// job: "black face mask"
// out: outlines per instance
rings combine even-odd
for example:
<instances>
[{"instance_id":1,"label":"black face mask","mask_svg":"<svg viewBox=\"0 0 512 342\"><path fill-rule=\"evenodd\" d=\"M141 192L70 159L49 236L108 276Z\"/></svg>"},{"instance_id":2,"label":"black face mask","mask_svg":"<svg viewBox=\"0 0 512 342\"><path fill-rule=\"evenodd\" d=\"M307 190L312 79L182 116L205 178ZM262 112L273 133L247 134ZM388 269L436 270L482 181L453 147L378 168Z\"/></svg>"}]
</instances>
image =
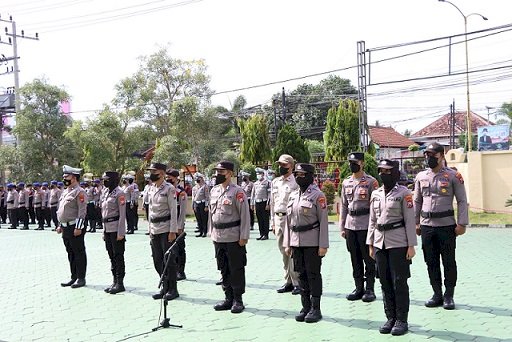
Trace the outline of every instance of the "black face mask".
<instances>
[{"instance_id":1,"label":"black face mask","mask_svg":"<svg viewBox=\"0 0 512 342\"><path fill-rule=\"evenodd\" d=\"M311 174L307 174L303 177L298 177L297 176L296 181L300 188L302 193L303 192L306 191L310 184L311 185L313 182L313 175Z\"/></svg>"},{"instance_id":2,"label":"black face mask","mask_svg":"<svg viewBox=\"0 0 512 342\"><path fill-rule=\"evenodd\" d=\"M242 179L246 182L250 181L249 180L249 178L247 177L245 177Z\"/></svg>"},{"instance_id":3,"label":"black face mask","mask_svg":"<svg viewBox=\"0 0 512 342\"><path fill-rule=\"evenodd\" d=\"M428 166L428 167L432 169L437 167L439 164L439 163L438 159L434 156L428 156L426 161Z\"/></svg>"},{"instance_id":4,"label":"black face mask","mask_svg":"<svg viewBox=\"0 0 512 342\"><path fill-rule=\"evenodd\" d=\"M289 172L289 168L286 168L281 166L280 165L279 170L280 175L285 175Z\"/></svg>"},{"instance_id":5,"label":"black face mask","mask_svg":"<svg viewBox=\"0 0 512 342\"><path fill-rule=\"evenodd\" d=\"M70 186L71 184L71 180L65 179L63 179L63 182L64 186Z\"/></svg>"},{"instance_id":6,"label":"black face mask","mask_svg":"<svg viewBox=\"0 0 512 342\"><path fill-rule=\"evenodd\" d=\"M154 182L159 180L160 179L160 175L158 174L150 174L150 180Z\"/></svg>"},{"instance_id":7,"label":"black face mask","mask_svg":"<svg viewBox=\"0 0 512 342\"><path fill-rule=\"evenodd\" d=\"M361 167L359 164L354 163L350 163L350 169L352 173L356 173L360 171Z\"/></svg>"},{"instance_id":8,"label":"black face mask","mask_svg":"<svg viewBox=\"0 0 512 342\"><path fill-rule=\"evenodd\" d=\"M396 182L396 181L395 177L391 174L381 174L383 173L379 174L379 175L383 183L385 189L389 190L395 186Z\"/></svg>"},{"instance_id":9,"label":"black face mask","mask_svg":"<svg viewBox=\"0 0 512 342\"><path fill-rule=\"evenodd\" d=\"M218 174L220 175L216 175L215 181L215 185L218 185L224 183L226 180L226 175L222 175Z\"/></svg>"}]
</instances>

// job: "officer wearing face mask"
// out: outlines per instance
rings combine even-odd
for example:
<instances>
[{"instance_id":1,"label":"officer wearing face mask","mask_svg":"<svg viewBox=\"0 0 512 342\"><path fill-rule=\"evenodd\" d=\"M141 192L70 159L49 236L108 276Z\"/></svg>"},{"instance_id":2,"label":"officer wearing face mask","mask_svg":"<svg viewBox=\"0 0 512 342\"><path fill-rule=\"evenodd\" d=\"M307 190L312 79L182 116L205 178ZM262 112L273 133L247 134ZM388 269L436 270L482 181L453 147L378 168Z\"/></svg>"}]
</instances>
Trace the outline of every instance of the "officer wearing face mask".
<instances>
[{"instance_id":1,"label":"officer wearing face mask","mask_svg":"<svg viewBox=\"0 0 512 342\"><path fill-rule=\"evenodd\" d=\"M433 296L425 302L425 306L430 307L442 306L449 311L456 307L453 299L457 278L457 267L455 257L456 237L465 233L466 226L469 222L467 201L463 178L461 174L445 166L444 147L436 142L428 145L425 151L426 162L429 169L419 173L415 180L414 200L415 204L416 232L422 239L422 248L427 266L430 283L433 289ZM440 257L443 263L445 292L443 296L442 287L442 280L440 264ZM453 206L454 197L457 203L457 217L456 219Z\"/></svg>"},{"instance_id":2,"label":"officer wearing face mask","mask_svg":"<svg viewBox=\"0 0 512 342\"><path fill-rule=\"evenodd\" d=\"M206 183L202 174L196 173L194 176L196 183L192 190L192 198L193 210L195 215L198 228L198 235L195 237L206 237L208 228L208 206L210 194L210 189Z\"/></svg>"},{"instance_id":3,"label":"officer wearing face mask","mask_svg":"<svg viewBox=\"0 0 512 342\"><path fill-rule=\"evenodd\" d=\"M9 218L10 223L10 227L7 229L16 229L18 225L18 200L19 196L17 191L15 185L10 182L7 186L6 204L7 206L7 214Z\"/></svg>"},{"instance_id":4,"label":"officer wearing face mask","mask_svg":"<svg viewBox=\"0 0 512 342\"><path fill-rule=\"evenodd\" d=\"M283 246L287 255L292 257L295 271L299 273L299 279L302 308L297 316L295 316L296 321L312 323L318 322L322 317L320 305L320 300L322 293L321 258L326 255L329 246L328 229L328 213L326 197L314 182L315 167L310 164L300 163L296 165L294 173L298 188L290 194L287 209L286 222L284 232Z\"/></svg>"},{"instance_id":5,"label":"officer wearing face mask","mask_svg":"<svg viewBox=\"0 0 512 342\"><path fill-rule=\"evenodd\" d=\"M29 230L29 191L25 189L25 183L21 182L17 184L18 190L18 219L23 223L23 227L19 230Z\"/></svg>"},{"instance_id":6,"label":"officer wearing face mask","mask_svg":"<svg viewBox=\"0 0 512 342\"><path fill-rule=\"evenodd\" d=\"M346 239L346 246L351 258L354 282L356 287L354 291L346 296L347 299L352 301L361 299L365 302L373 302L376 298L374 291L375 273L375 262L369 255L369 251L366 241L368 227L370 208L370 198L373 191L378 188L378 183L376 179L367 174L363 171L364 163L364 153L360 152L353 152L349 154L348 159L352 175L342 182L341 197L341 211L339 221L341 232L341 236ZM366 278L366 290L364 287L364 282Z\"/></svg>"},{"instance_id":7,"label":"officer wearing face mask","mask_svg":"<svg viewBox=\"0 0 512 342\"><path fill-rule=\"evenodd\" d=\"M252 191L254 187L254 183L250 180L250 174L244 171L241 172L242 180L241 186L245 192L248 199L249 203L251 203L251 199ZM254 228L255 217L254 216L254 210L251 206L250 209L250 222L251 230L255 229Z\"/></svg>"},{"instance_id":8,"label":"officer wearing face mask","mask_svg":"<svg viewBox=\"0 0 512 342\"><path fill-rule=\"evenodd\" d=\"M58 224L57 212L59 201L62 191L58 186L58 182L56 180L52 180L51 183L51 188L50 193L49 202L51 217L55 227L54 230L57 228Z\"/></svg>"},{"instance_id":9,"label":"officer wearing face mask","mask_svg":"<svg viewBox=\"0 0 512 342\"><path fill-rule=\"evenodd\" d=\"M278 158L280 176L272 181L270 207L270 213L271 227L276 237L279 249L281 253L285 272L284 276L285 282L281 288L277 289L278 293L292 292L295 295L300 294L299 280L298 275L294 270L293 260L286 252L283 246L284 230L286 222L287 210L288 202L290 194L298 189L297 183L293 174L294 160L292 156L284 154Z\"/></svg>"},{"instance_id":10,"label":"officer wearing face mask","mask_svg":"<svg viewBox=\"0 0 512 342\"><path fill-rule=\"evenodd\" d=\"M382 291L383 302L387 321L379 330L381 334L403 335L408 331L409 291L407 280L410 276L410 263L415 254L415 248L417 241L415 233L413 199L411 191L405 187L397 184L400 177L398 162L386 159L380 161L378 165L379 175L383 182L383 186L372 192L370 203L370 220L367 239L371 257L376 260Z\"/></svg>"},{"instance_id":11,"label":"officer wearing face mask","mask_svg":"<svg viewBox=\"0 0 512 342\"><path fill-rule=\"evenodd\" d=\"M251 210L254 211L255 209L259 227L260 237L256 240L268 240L269 227L270 211L270 200L271 182L265 178L265 170L256 167L255 171L258 179L254 183L250 197Z\"/></svg>"},{"instance_id":12,"label":"officer wearing face mask","mask_svg":"<svg viewBox=\"0 0 512 342\"><path fill-rule=\"evenodd\" d=\"M4 224L6 223L7 215L6 203L6 199L7 195L3 185L0 185L0 215L1 223Z\"/></svg>"}]
</instances>

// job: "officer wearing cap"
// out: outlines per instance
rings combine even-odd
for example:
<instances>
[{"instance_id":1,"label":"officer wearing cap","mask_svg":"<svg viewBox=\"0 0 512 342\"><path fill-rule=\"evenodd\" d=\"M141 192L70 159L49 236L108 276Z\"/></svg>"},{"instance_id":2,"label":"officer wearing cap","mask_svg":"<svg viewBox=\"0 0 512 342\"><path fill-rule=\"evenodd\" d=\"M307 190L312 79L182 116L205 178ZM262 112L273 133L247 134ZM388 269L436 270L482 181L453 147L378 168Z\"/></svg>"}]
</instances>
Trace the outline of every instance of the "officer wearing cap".
<instances>
[{"instance_id":1,"label":"officer wearing cap","mask_svg":"<svg viewBox=\"0 0 512 342\"><path fill-rule=\"evenodd\" d=\"M287 254L283 246L283 237L284 228L286 224L286 220L288 201L290 193L297 190L298 186L292 173L294 165L293 157L283 153L276 162L280 165L279 169L280 177L276 178L272 181L270 205L270 222L272 230L276 237L279 249L282 255L282 259L284 267L284 273L285 283L281 288L277 289L277 293L291 292L294 294L300 294L298 274L294 270L293 260Z\"/></svg>"},{"instance_id":2,"label":"officer wearing cap","mask_svg":"<svg viewBox=\"0 0 512 342\"><path fill-rule=\"evenodd\" d=\"M210 190L204 179L203 175L197 172L194 176L196 183L192 189L192 198L193 210L195 215L198 228L198 235L195 237L206 237L208 228L208 207L210 195Z\"/></svg>"},{"instance_id":3,"label":"officer wearing cap","mask_svg":"<svg viewBox=\"0 0 512 342\"><path fill-rule=\"evenodd\" d=\"M251 203L251 199L252 191L254 187L254 183L250 180L250 175L248 172L242 171L241 173L242 181L241 186L245 192L248 199L249 203ZM249 211L250 209L250 222L251 230L255 229L254 228L254 223L255 219L254 214L254 209L250 206Z\"/></svg>"},{"instance_id":4,"label":"officer wearing cap","mask_svg":"<svg viewBox=\"0 0 512 342\"><path fill-rule=\"evenodd\" d=\"M346 296L347 299L352 301L361 299L365 302L372 302L376 298L374 290L375 276L375 262L369 255L369 250L366 244L370 209L370 201L371 193L379 187L377 180L364 172L364 152L353 152L348 155L349 164L352 175L343 180L341 191L341 210L339 219L339 223L341 231L341 236L346 239L346 243L347 249L350 254L352 267L352 273L355 285L354 291ZM363 284L366 279L366 290Z\"/></svg>"},{"instance_id":5,"label":"officer wearing cap","mask_svg":"<svg viewBox=\"0 0 512 342\"><path fill-rule=\"evenodd\" d=\"M275 171L271 169L268 169L267 172L267 176L266 174L267 179L271 182L274 180L275 176Z\"/></svg>"},{"instance_id":6,"label":"officer wearing cap","mask_svg":"<svg viewBox=\"0 0 512 342\"><path fill-rule=\"evenodd\" d=\"M134 176L129 174L125 174L122 178L123 187L122 188L126 195L126 200L128 204L126 208L127 234L133 234L135 229L136 212L134 212L134 202L138 199L134 198L136 195L134 187Z\"/></svg>"},{"instance_id":7,"label":"officer wearing cap","mask_svg":"<svg viewBox=\"0 0 512 342\"><path fill-rule=\"evenodd\" d=\"M44 194L43 197L43 208L42 206L43 212L43 218L46 224L46 228L51 228L51 222L50 199L50 193L49 186L48 182L43 182L41 188Z\"/></svg>"},{"instance_id":8,"label":"officer wearing cap","mask_svg":"<svg viewBox=\"0 0 512 342\"><path fill-rule=\"evenodd\" d=\"M168 169L166 172L166 180L175 187L176 191L177 205L177 217L178 235L183 234L185 227L185 221L187 209L187 195L185 190L179 183L179 178L180 174L178 170L174 169ZM186 279L185 269L186 259L186 249L185 236L179 240L178 239L176 250L176 260L177 270L176 277L177 281Z\"/></svg>"},{"instance_id":9,"label":"officer wearing cap","mask_svg":"<svg viewBox=\"0 0 512 342\"><path fill-rule=\"evenodd\" d=\"M37 222L38 226L39 227L34 230L44 230L44 224L43 207L44 193L39 182L34 182L33 185L34 188L33 193L33 206L35 211L35 215Z\"/></svg>"},{"instance_id":10,"label":"officer wearing cap","mask_svg":"<svg viewBox=\"0 0 512 342\"><path fill-rule=\"evenodd\" d=\"M63 184L67 187L62 193L59 202L57 213L59 225L56 231L62 236L70 264L71 278L68 282L61 283L62 287L70 286L73 288L78 288L86 285L86 275L87 259L84 239L86 231L84 226L86 215L86 195L84 190L79 185L81 170L65 165L63 167Z\"/></svg>"},{"instance_id":11,"label":"officer wearing cap","mask_svg":"<svg viewBox=\"0 0 512 342\"><path fill-rule=\"evenodd\" d=\"M453 297L457 279L457 267L455 257L456 237L465 233L466 226L469 222L468 213L468 206L463 178L461 174L445 166L444 147L436 142L428 145L424 153L429 169L421 172L416 176L414 194L416 226L416 233L421 236L424 259L427 265L430 282L434 292L432 297L425 302L425 306L431 307L443 306L447 311L455 308ZM440 256L443 261L445 293L442 292L442 280L440 264ZM454 197L457 202L457 218L455 218L453 203Z\"/></svg>"},{"instance_id":12,"label":"officer wearing cap","mask_svg":"<svg viewBox=\"0 0 512 342\"><path fill-rule=\"evenodd\" d=\"M377 267L383 295L384 311L387 318L386 322L379 330L381 334L404 335L408 330L409 292L407 280L410 276L410 263L415 254L415 248L417 241L415 233L413 200L411 191L405 187L397 184L400 177L398 162L385 159L380 161L378 165L379 175L384 185L371 193L370 218L367 240L369 246L370 256L376 260Z\"/></svg>"},{"instance_id":13,"label":"officer wearing cap","mask_svg":"<svg viewBox=\"0 0 512 342\"><path fill-rule=\"evenodd\" d=\"M104 290L106 293L115 294L125 291L124 283L125 271L125 265L124 254L125 250L126 218L126 199L125 194L119 186L119 173L112 171L106 171L102 176L105 186L102 192L100 200L101 204L103 227L103 238L111 264L111 270L113 278L113 284Z\"/></svg>"},{"instance_id":14,"label":"officer wearing cap","mask_svg":"<svg viewBox=\"0 0 512 342\"><path fill-rule=\"evenodd\" d=\"M251 211L255 210L259 228L260 236L257 240L268 240L269 229L270 213L270 203L271 187L271 183L265 176L265 170L261 168L255 168L257 179L254 183L250 197Z\"/></svg>"},{"instance_id":15,"label":"officer wearing cap","mask_svg":"<svg viewBox=\"0 0 512 342\"><path fill-rule=\"evenodd\" d=\"M321 258L326 255L329 246L328 229L328 213L326 197L314 182L315 167L310 164L297 163L294 172L298 188L290 194L287 209L286 223L284 231L283 246L287 255L293 258L294 268L299 274L299 282L301 290L301 298L302 308L297 316L295 316L296 321L312 323L317 322L322 318L320 303L322 292Z\"/></svg>"},{"instance_id":16,"label":"officer wearing cap","mask_svg":"<svg viewBox=\"0 0 512 342\"><path fill-rule=\"evenodd\" d=\"M150 178L153 183L149 191L149 230L153 261L155 269L161 278L167 261L167 269L164 278L163 286L160 292L153 295L153 299L159 299L172 300L179 297L176 280L176 257L166 253L176 239L176 235L178 231L177 218L177 209L176 192L175 187L165 181L166 165L161 163L153 163L146 169L150 171Z\"/></svg>"},{"instance_id":17,"label":"officer wearing cap","mask_svg":"<svg viewBox=\"0 0 512 342\"><path fill-rule=\"evenodd\" d=\"M148 198L150 187L151 189L152 181L148 178L150 177L149 173L144 175L145 181L145 185L142 193L142 197L146 220L149 221L148 215L149 209L149 196Z\"/></svg>"},{"instance_id":18,"label":"officer wearing cap","mask_svg":"<svg viewBox=\"0 0 512 342\"><path fill-rule=\"evenodd\" d=\"M7 188L6 202L7 208L7 214L9 218L10 223L10 227L7 229L16 229L18 225L18 198L19 196L15 185L11 183L7 183Z\"/></svg>"},{"instance_id":19,"label":"officer wearing cap","mask_svg":"<svg viewBox=\"0 0 512 342\"><path fill-rule=\"evenodd\" d=\"M23 227L19 229L22 230L28 230L29 228L29 217L28 213L29 209L29 193L30 192L25 189L25 183L21 182L20 181L17 185L18 189L18 219L22 221L23 225Z\"/></svg>"},{"instance_id":20,"label":"officer wearing cap","mask_svg":"<svg viewBox=\"0 0 512 342\"><path fill-rule=\"evenodd\" d=\"M229 161L220 161L215 168L216 174L216 184L211 191L209 215L209 233L214 243L217 266L222 275L222 285L225 295L225 300L216 304L213 308L218 311L223 310L229 310L233 313L241 313L244 309L242 296L245 291L245 267L247 262L245 246L249 240L250 229L249 204L244 190L239 186L231 182L234 172L234 164Z\"/></svg>"},{"instance_id":21,"label":"officer wearing cap","mask_svg":"<svg viewBox=\"0 0 512 342\"><path fill-rule=\"evenodd\" d=\"M101 198L103 191L104 187L101 183L101 179L97 179L93 180L92 185L95 189L93 200L94 200L95 209L96 227L98 229L102 229L103 225L102 218Z\"/></svg>"},{"instance_id":22,"label":"officer wearing cap","mask_svg":"<svg viewBox=\"0 0 512 342\"><path fill-rule=\"evenodd\" d=\"M50 191L49 204L51 216L51 220L52 220L56 230L58 223L57 212L59 201L62 191L58 186L59 181L53 180L51 182Z\"/></svg>"},{"instance_id":23,"label":"officer wearing cap","mask_svg":"<svg viewBox=\"0 0 512 342\"><path fill-rule=\"evenodd\" d=\"M6 199L7 195L3 185L0 184L0 215L1 223L5 224L6 222L7 216Z\"/></svg>"},{"instance_id":24,"label":"officer wearing cap","mask_svg":"<svg viewBox=\"0 0 512 342\"><path fill-rule=\"evenodd\" d=\"M31 224L36 224L36 218L34 204L33 205L34 193L33 184L27 182L26 186L26 190L28 194L28 204L29 206L27 212L29 217L30 223Z\"/></svg>"}]
</instances>

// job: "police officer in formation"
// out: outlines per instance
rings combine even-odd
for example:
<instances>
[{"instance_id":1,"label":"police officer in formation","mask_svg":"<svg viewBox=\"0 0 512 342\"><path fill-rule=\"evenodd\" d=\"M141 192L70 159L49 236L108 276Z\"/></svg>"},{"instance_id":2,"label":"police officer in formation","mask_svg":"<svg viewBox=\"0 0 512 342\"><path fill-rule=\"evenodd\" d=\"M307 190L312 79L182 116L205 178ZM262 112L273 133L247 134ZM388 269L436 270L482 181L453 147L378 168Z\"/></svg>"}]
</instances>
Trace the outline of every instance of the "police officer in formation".
<instances>
[{"instance_id":1,"label":"police officer in formation","mask_svg":"<svg viewBox=\"0 0 512 342\"><path fill-rule=\"evenodd\" d=\"M84 239L86 231L84 227L87 209L86 196L84 189L79 186L79 182L81 169L73 168L64 164L63 171L63 182L66 187L63 191L59 201L59 206L57 212L59 224L57 229L57 233L62 234L63 241L68 255L68 259L70 266L71 280L60 284L64 287L70 286L73 288L78 288L86 285L86 278L87 259Z\"/></svg>"},{"instance_id":2,"label":"police officer in formation","mask_svg":"<svg viewBox=\"0 0 512 342\"><path fill-rule=\"evenodd\" d=\"M286 252L283 246L284 232L287 219L287 209L290 193L297 190L298 186L293 175L294 160L292 156L284 154L279 157L278 162L280 166L279 170L280 176L272 181L270 207L271 214L270 217L272 229L276 237L279 249L282 255L282 259L284 267L284 272L285 284L276 291L279 293L292 292L292 294L300 294L299 281L298 275L294 268L294 264L292 259Z\"/></svg>"},{"instance_id":3,"label":"police officer in formation","mask_svg":"<svg viewBox=\"0 0 512 342\"><path fill-rule=\"evenodd\" d=\"M296 321L311 323L318 322L322 317L320 303L322 293L321 258L326 255L329 246L328 229L328 213L326 197L314 182L315 167L310 164L297 163L294 173L298 188L289 195L285 228L283 234L283 246L288 256L292 257L295 271L299 273L299 282L301 290L301 298L302 308L297 316L295 316Z\"/></svg>"},{"instance_id":4,"label":"police officer in formation","mask_svg":"<svg viewBox=\"0 0 512 342\"><path fill-rule=\"evenodd\" d=\"M245 309L242 297L245 291L245 267L247 263L246 248L250 233L250 223L249 204L244 190L236 184L232 183L232 178L234 174L234 164L229 161L220 161L215 168L216 174L216 185L212 188L210 196L209 225L209 232L214 244L217 266L222 275L222 287L226 298L214 306L215 311L229 310L233 313L240 313Z\"/></svg>"},{"instance_id":5,"label":"police officer in formation","mask_svg":"<svg viewBox=\"0 0 512 342\"><path fill-rule=\"evenodd\" d=\"M194 176L196 181L196 183L192 190L193 209L196 219L198 227L197 231L195 231L199 234L195 237L206 237L208 228L208 207L210 195L210 191L208 186L206 183L203 175L197 172Z\"/></svg>"},{"instance_id":6,"label":"police officer in formation","mask_svg":"<svg viewBox=\"0 0 512 342\"><path fill-rule=\"evenodd\" d=\"M166 172L166 180L175 187L176 191L177 205L177 217L178 235L180 235L184 232L185 226L185 221L187 210L187 206L188 198L184 188L179 184L179 178L180 174L178 170L172 169L168 169ZM176 277L177 281L186 279L185 269L186 259L186 249L185 236L178 240L176 248L176 260L177 270Z\"/></svg>"},{"instance_id":7,"label":"police officer in formation","mask_svg":"<svg viewBox=\"0 0 512 342\"><path fill-rule=\"evenodd\" d=\"M104 290L106 293L115 294L125 291L124 283L125 271L125 265L124 254L125 250L126 218L126 207L127 203L125 194L119 186L119 173L114 171L106 171L102 177L105 186L101 195L101 204L103 227L103 238L111 264L111 272L113 277L113 281L112 285Z\"/></svg>"},{"instance_id":8,"label":"police officer in formation","mask_svg":"<svg viewBox=\"0 0 512 342\"><path fill-rule=\"evenodd\" d=\"M58 227L57 208L58 210L59 201L62 191L58 186L58 182L56 180L52 180L51 183L50 190L49 203L51 219L54 225L55 229Z\"/></svg>"},{"instance_id":9,"label":"police officer in formation","mask_svg":"<svg viewBox=\"0 0 512 342\"><path fill-rule=\"evenodd\" d=\"M2 224L5 224L6 223L7 215L7 204L6 202L7 194L3 185L0 185L0 220Z\"/></svg>"},{"instance_id":10,"label":"police officer in formation","mask_svg":"<svg viewBox=\"0 0 512 342\"><path fill-rule=\"evenodd\" d=\"M384 309L387 321L379 330L381 334L403 335L408 331L409 291L407 280L410 276L410 263L415 254L415 248L417 241L415 233L413 199L410 190L403 186L397 184L400 177L398 161L385 160L380 161L378 165L379 174L384 185L371 193L371 201L370 220L367 239L371 257L375 258L382 290Z\"/></svg>"},{"instance_id":11,"label":"police officer in formation","mask_svg":"<svg viewBox=\"0 0 512 342\"><path fill-rule=\"evenodd\" d=\"M18 201L19 195L14 184L10 183L7 186L6 204L7 212L8 218L9 216L10 225L8 229L16 229L18 225Z\"/></svg>"},{"instance_id":12,"label":"police officer in formation","mask_svg":"<svg viewBox=\"0 0 512 342\"><path fill-rule=\"evenodd\" d=\"M49 186L48 182L44 182L40 185L42 185L42 189L44 192L44 198L43 203L44 201L45 205L43 208L43 214L44 220L46 224L46 227L51 228L51 220L50 199L50 193Z\"/></svg>"},{"instance_id":13,"label":"police officer in formation","mask_svg":"<svg viewBox=\"0 0 512 342\"><path fill-rule=\"evenodd\" d=\"M456 237L465 233L468 222L468 206L463 178L461 174L445 166L444 147L437 143L433 143L428 145L424 153L429 169L421 172L416 176L414 193L416 226L417 235L421 235L422 247L430 281L434 293L432 297L425 302L425 306L430 307L442 306L449 311L456 307L453 299L457 278L457 267L455 257ZM440 264L440 257L443 263L445 292L443 296L442 287L442 280ZM457 204L457 218L455 218L453 203L455 197Z\"/></svg>"},{"instance_id":14,"label":"police officer in formation","mask_svg":"<svg viewBox=\"0 0 512 342\"><path fill-rule=\"evenodd\" d=\"M21 182L17 184L18 190L18 218L23 224L22 230L29 230L29 192L25 188L25 182Z\"/></svg>"},{"instance_id":15,"label":"police officer in formation","mask_svg":"<svg viewBox=\"0 0 512 342\"><path fill-rule=\"evenodd\" d=\"M254 187L254 183L250 180L250 173L243 171L241 172L242 180L241 187L245 192L248 199L249 203L251 203L251 199L252 191ZM251 230L255 229L254 228L255 217L253 208L250 206L249 210L250 214L250 222Z\"/></svg>"},{"instance_id":16,"label":"police officer in formation","mask_svg":"<svg viewBox=\"0 0 512 342\"><path fill-rule=\"evenodd\" d=\"M350 254L354 279L355 287L354 291L346 296L347 299L352 301L361 299L365 302L372 302L376 298L374 290L375 276L375 262L370 256L366 238L368 230L368 226L370 209L370 197L372 192L379 187L377 180L364 172L364 153L360 152L353 152L348 155L348 159L352 175L343 180L341 190L341 200L340 221L341 236L346 239L346 243L347 249ZM366 290L363 284L366 279Z\"/></svg>"},{"instance_id":17,"label":"police officer in formation","mask_svg":"<svg viewBox=\"0 0 512 342\"><path fill-rule=\"evenodd\" d=\"M34 193L33 184L29 183L28 182L26 186L26 190L28 193L28 213L30 224L36 224L36 217L35 213L33 200L34 198Z\"/></svg>"},{"instance_id":18,"label":"police officer in formation","mask_svg":"<svg viewBox=\"0 0 512 342\"><path fill-rule=\"evenodd\" d=\"M179 297L176 279L176 257L166 253L176 239L178 230L177 217L176 188L165 181L166 165L159 163L153 163L146 169L150 171L150 178L153 183L149 191L149 230L153 261L155 269L161 278L167 262L167 267L162 288L159 293L153 294L153 299L159 299L172 300Z\"/></svg>"},{"instance_id":19,"label":"police officer in formation","mask_svg":"<svg viewBox=\"0 0 512 342\"><path fill-rule=\"evenodd\" d=\"M271 183L265 176L265 170L260 168L255 169L257 179L254 183L250 197L251 211L256 213L259 229L260 237L256 240L268 240L270 215L270 205Z\"/></svg>"},{"instance_id":20,"label":"police officer in formation","mask_svg":"<svg viewBox=\"0 0 512 342\"><path fill-rule=\"evenodd\" d=\"M102 214L101 201L101 197L104 187L101 183L101 179L97 179L93 180L92 185L95 189L95 190L93 198L95 206L95 210L96 226L97 229L103 229Z\"/></svg>"},{"instance_id":21,"label":"police officer in formation","mask_svg":"<svg viewBox=\"0 0 512 342\"><path fill-rule=\"evenodd\" d=\"M44 230L44 208L46 208L46 198L44 190L41 189L41 184L38 182L34 182L33 185L34 188L33 193L33 207L35 211L35 216L37 221L38 227L34 230Z\"/></svg>"},{"instance_id":22,"label":"police officer in formation","mask_svg":"<svg viewBox=\"0 0 512 342\"><path fill-rule=\"evenodd\" d=\"M134 176L129 174L123 176L123 186L122 188L126 195L127 204L126 209L127 230L127 234L133 234L135 230L136 218L137 214L135 210L135 203L138 199L138 193L134 186Z\"/></svg>"}]
</instances>

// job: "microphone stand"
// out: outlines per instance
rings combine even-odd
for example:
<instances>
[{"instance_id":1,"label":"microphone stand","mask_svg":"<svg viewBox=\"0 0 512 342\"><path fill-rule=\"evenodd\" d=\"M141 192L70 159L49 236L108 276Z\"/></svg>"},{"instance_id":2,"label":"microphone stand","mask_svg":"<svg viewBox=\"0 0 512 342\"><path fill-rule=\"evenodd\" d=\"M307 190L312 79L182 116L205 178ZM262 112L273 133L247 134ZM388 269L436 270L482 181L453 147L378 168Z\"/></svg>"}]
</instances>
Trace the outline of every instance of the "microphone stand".
<instances>
[{"instance_id":1,"label":"microphone stand","mask_svg":"<svg viewBox=\"0 0 512 342\"><path fill-rule=\"evenodd\" d=\"M173 251L177 246L178 241L184 238L187 233L184 232L178 236L173 243L165 253L164 256L164 267L159 283L158 288L163 287L164 280L166 280L166 274L168 266L169 260L172 257ZM168 300L163 298L164 307L163 311L164 315L163 319L158 326L152 329L152 331L156 331L162 328L167 328L171 327L178 328L182 328L182 325L178 325L170 324L170 318L167 317L167 310Z\"/></svg>"}]
</instances>

